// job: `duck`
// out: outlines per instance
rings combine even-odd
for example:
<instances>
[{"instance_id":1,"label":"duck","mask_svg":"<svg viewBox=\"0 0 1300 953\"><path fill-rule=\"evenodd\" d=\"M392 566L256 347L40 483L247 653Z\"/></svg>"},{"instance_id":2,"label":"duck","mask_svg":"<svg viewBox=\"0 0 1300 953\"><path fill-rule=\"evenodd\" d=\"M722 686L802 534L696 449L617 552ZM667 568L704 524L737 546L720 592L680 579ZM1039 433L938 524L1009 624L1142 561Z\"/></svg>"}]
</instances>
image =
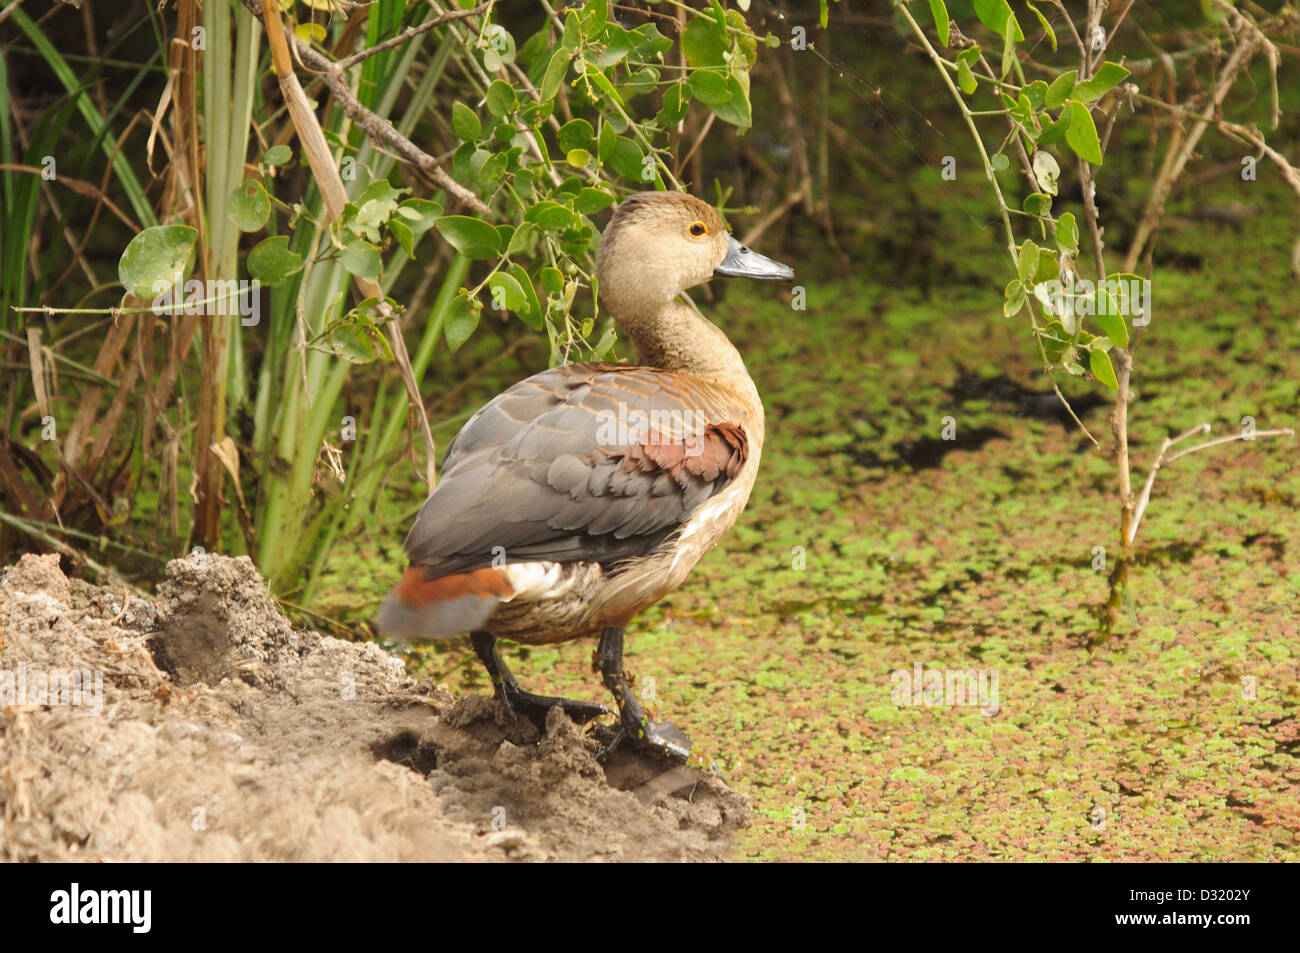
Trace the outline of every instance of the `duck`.
<instances>
[{"instance_id":1,"label":"duck","mask_svg":"<svg viewBox=\"0 0 1300 953\"><path fill-rule=\"evenodd\" d=\"M557 705L578 725L616 713L615 724L600 728L602 761L622 743L678 763L701 757L680 728L649 718L624 671L624 632L634 616L675 590L737 520L751 495L764 443L765 419L761 398L737 348L722 330L682 297L686 290L718 276L789 282L793 269L751 250L730 234L716 209L686 192L649 191L629 194L616 207L599 241L595 268L599 295L634 355L633 362L586 361L555 366L510 386L473 415L446 449L439 482L420 509L404 543L408 566L382 605L375 623L380 634L399 642L441 641L468 633L475 653L490 677L495 697L511 720L523 715L544 729L548 711ZM618 710L597 703L534 694L523 689L499 654L498 639L533 646L593 637L598 640L592 663Z\"/></svg>"}]
</instances>

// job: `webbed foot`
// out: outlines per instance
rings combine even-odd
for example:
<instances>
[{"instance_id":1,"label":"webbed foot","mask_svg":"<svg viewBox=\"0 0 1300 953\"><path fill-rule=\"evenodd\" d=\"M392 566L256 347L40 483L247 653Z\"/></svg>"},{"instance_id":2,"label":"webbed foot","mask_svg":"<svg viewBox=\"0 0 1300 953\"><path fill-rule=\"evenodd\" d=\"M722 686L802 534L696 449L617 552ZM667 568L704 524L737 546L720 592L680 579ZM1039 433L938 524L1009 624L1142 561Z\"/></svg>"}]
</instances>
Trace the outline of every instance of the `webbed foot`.
<instances>
[{"instance_id":1,"label":"webbed foot","mask_svg":"<svg viewBox=\"0 0 1300 953\"><path fill-rule=\"evenodd\" d=\"M574 723L581 725L603 715L612 714L612 709L602 704L566 698L533 694L520 688L517 682L511 680L502 682L497 685L495 694L513 721L522 714L544 732L548 709L559 706Z\"/></svg>"}]
</instances>

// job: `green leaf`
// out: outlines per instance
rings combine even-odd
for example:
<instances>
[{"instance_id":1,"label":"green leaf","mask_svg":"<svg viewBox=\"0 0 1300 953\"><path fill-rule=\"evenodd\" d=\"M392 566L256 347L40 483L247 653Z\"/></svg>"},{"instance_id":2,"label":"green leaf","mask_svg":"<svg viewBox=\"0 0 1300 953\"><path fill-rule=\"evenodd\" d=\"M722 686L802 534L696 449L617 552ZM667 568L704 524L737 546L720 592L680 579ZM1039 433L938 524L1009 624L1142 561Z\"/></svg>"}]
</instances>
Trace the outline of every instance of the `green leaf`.
<instances>
[{"instance_id":1,"label":"green leaf","mask_svg":"<svg viewBox=\"0 0 1300 953\"><path fill-rule=\"evenodd\" d=\"M508 310L518 313L529 307L529 302L518 280L511 274L499 271L487 279L494 309L498 303L504 304L504 310Z\"/></svg>"},{"instance_id":2,"label":"green leaf","mask_svg":"<svg viewBox=\"0 0 1300 953\"><path fill-rule=\"evenodd\" d=\"M1014 280L1006 286L1004 293L1004 299L1003 312L1005 317L1012 317L1024 307L1026 300L1025 288L1022 282L1018 280Z\"/></svg>"},{"instance_id":3,"label":"green leaf","mask_svg":"<svg viewBox=\"0 0 1300 953\"><path fill-rule=\"evenodd\" d=\"M575 149L590 150L595 142L595 135L591 123L585 119L578 118L570 121L561 126L557 134L557 140L561 151L566 153Z\"/></svg>"},{"instance_id":4,"label":"green leaf","mask_svg":"<svg viewBox=\"0 0 1300 953\"><path fill-rule=\"evenodd\" d=\"M590 155L586 149L572 149L566 155L566 160L567 164L575 168L583 168L590 162Z\"/></svg>"},{"instance_id":5,"label":"green leaf","mask_svg":"<svg viewBox=\"0 0 1300 953\"><path fill-rule=\"evenodd\" d=\"M579 212L586 215L590 215L600 211L615 202L615 196L608 192L600 189L584 187L574 199L574 208Z\"/></svg>"},{"instance_id":6,"label":"green leaf","mask_svg":"<svg viewBox=\"0 0 1300 953\"><path fill-rule=\"evenodd\" d=\"M581 22L576 11L570 7L566 14L561 43L562 47L571 51L576 50L581 43L582 37Z\"/></svg>"},{"instance_id":7,"label":"green leaf","mask_svg":"<svg viewBox=\"0 0 1300 953\"><path fill-rule=\"evenodd\" d=\"M1217 25L1221 25L1227 22L1227 13L1218 4L1215 0L1200 0L1200 4L1203 14L1208 22ZM1235 0L1229 0L1231 5L1235 7Z\"/></svg>"},{"instance_id":8,"label":"green leaf","mask_svg":"<svg viewBox=\"0 0 1300 953\"><path fill-rule=\"evenodd\" d=\"M168 293L174 285L182 282L192 264L197 232L193 227L181 225L167 225L148 227L133 237L124 250L118 265L119 278L130 294L142 298L153 298Z\"/></svg>"},{"instance_id":9,"label":"green leaf","mask_svg":"<svg viewBox=\"0 0 1300 953\"><path fill-rule=\"evenodd\" d=\"M1028 101L1031 112L1037 112L1044 108L1048 86L1044 81L1037 80L1028 84L1023 88L1022 95Z\"/></svg>"},{"instance_id":10,"label":"green leaf","mask_svg":"<svg viewBox=\"0 0 1300 953\"><path fill-rule=\"evenodd\" d=\"M1058 142L1064 137L1070 126L1070 116L1068 110L1064 110L1058 120L1045 126L1037 136L1037 144L1041 147L1049 146Z\"/></svg>"},{"instance_id":11,"label":"green leaf","mask_svg":"<svg viewBox=\"0 0 1300 953\"><path fill-rule=\"evenodd\" d=\"M547 67L539 89L539 94L541 101L546 102L555 98L567 73L569 62L573 55L573 50L562 46L554 51Z\"/></svg>"},{"instance_id":12,"label":"green leaf","mask_svg":"<svg viewBox=\"0 0 1300 953\"><path fill-rule=\"evenodd\" d=\"M403 221L399 219L394 219L389 222L389 229L407 255L409 260L415 258L414 249L415 237L410 227Z\"/></svg>"},{"instance_id":13,"label":"green leaf","mask_svg":"<svg viewBox=\"0 0 1300 953\"><path fill-rule=\"evenodd\" d=\"M967 62L964 58L959 58L957 63L958 69L958 85L962 92L967 95L971 95L976 91L978 84Z\"/></svg>"},{"instance_id":14,"label":"green leaf","mask_svg":"<svg viewBox=\"0 0 1300 953\"><path fill-rule=\"evenodd\" d=\"M1042 216L1046 214L1050 211L1052 202L1051 196L1045 193L1032 193L1023 199L1022 209L1031 216Z\"/></svg>"},{"instance_id":15,"label":"green leaf","mask_svg":"<svg viewBox=\"0 0 1300 953\"><path fill-rule=\"evenodd\" d=\"M467 341L477 327L481 311L479 307L474 307L466 294L461 293L450 303L444 323L444 334L449 349L453 354Z\"/></svg>"},{"instance_id":16,"label":"green leaf","mask_svg":"<svg viewBox=\"0 0 1300 953\"><path fill-rule=\"evenodd\" d=\"M1044 104L1048 108L1055 109L1061 107L1069 97L1075 85L1077 77L1077 70L1069 70L1059 76L1049 85Z\"/></svg>"},{"instance_id":17,"label":"green leaf","mask_svg":"<svg viewBox=\"0 0 1300 953\"><path fill-rule=\"evenodd\" d=\"M608 162L613 155L617 144L618 138L612 124L607 121L602 126L598 140L598 157L601 162Z\"/></svg>"},{"instance_id":18,"label":"green leaf","mask_svg":"<svg viewBox=\"0 0 1300 953\"><path fill-rule=\"evenodd\" d=\"M1036 178L1043 191L1049 195L1054 196L1058 195L1058 182L1061 170L1055 157L1045 150L1039 150L1034 153L1032 160L1032 167Z\"/></svg>"},{"instance_id":19,"label":"green leaf","mask_svg":"<svg viewBox=\"0 0 1300 953\"><path fill-rule=\"evenodd\" d=\"M505 247L505 256L530 254L536 238L540 230L530 222L522 222L514 232Z\"/></svg>"},{"instance_id":20,"label":"green leaf","mask_svg":"<svg viewBox=\"0 0 1300 953\"><path fill-rule=\"evenodd\" d=\"M608 19L608 0L588 0L580 16L583 36L588 39L593 39L601 33L605 26Z\"/></svg>"},{"instance_id":21,"label":"green leaf","mask_svg":"<svg viewBox=\"0 0 1300 953\"><path fill-rule=\"evenodd\" d=\"M548 296L558 295L563 290L564 284L563 274L555 267L547 266L541 270L539 277L543 290Z\"/></svg>"},{"instance_id":22,"label":"green leaf","mask_svg":"<svg viewBox=\"0 0 1300 953\"><path fill-rule=\"evenodd\" d=\"M461 139L468 142L476 141L480 139L482 132L481 122L477 116L470 108L459 102L453 102L451 123L454 132Z\"/></svg>"},{"instance_id":23,"label":"green leaf","mask_svg":"<svg viewBox=\"0 0 1300 953\"><path fill-rule=\"evenodd\" d=\"M690 88L684 83L679 82L672 85L663 93L663 105L655 118L655 122L659 127L664 128L675 125L683 119L686 114L690 99Z\"/></svg>"},{"instance_id":24,"label":"green leaf","mask_svg":"<svg viewBox=\"0 0 1300 953\"><path fill-rule=\"evenodd\" d=\"M1076 219L1073 213L1063 212L1057 220L1056 239L1057 245L1061 252L1073 256L1077 256L1079 244L1079 231Z\"/></svg>"},{"instance_id":25,"label":"green leaf","mask_svg":"<svg viewBox=\"0 0 1300 953\"><path fill-rule=\"evenodd\" d=\"M441 215L443 210L440 204L432 200L421 198L413 198L405 201L396 209L396 213L402 218L417 237L423 234L435 224L437 218Z\"/></svg>"},{"instance_id":26,"label":"green leaf","mask_svg":"<svg viewBox=\"0 0 1300 953\"><path fill-rule=\"evenodd\" d=\"M1007 0L973 0L973 4L976 14L983 24L999 36L1005 36L1007 32L1008 19L1012 25L1014 42L1020 42L1024 40L1024 36Z\"/></svg>"},{"instance_id":27,"label":"green leaf","mask_svg":"<svg viewBox=\"0 0 1300 953\"><path fill-rule=\"evenodd\" d=\"M536 225L544 231L556 233L575 226L579 224L573 211L565 206L550 200L543 200L528 209L525 215L525 220Z\"/></svg>"},{"instance_id":28,"label":"green leaf","mask_svg":"<svg viewBox=\"0 0 1300 953\"><path fill-rule=\"evenodd\" d=\"M280 235L268 238L259 243L249 252L246 263L250 276L264 285L271 287L279 285L301 269L303 264L303 257L288 248L289 236Z\"/></svg>"},{"instance_id":29,"label":"green leaf","mask_svg":"<svg viewBox=\"0 0 1300 953\"><path fill-rule=\"evenodd\" d=\"M369 311L379 300L369 297L338 321L330 325L321 335L308 343L312 349L332 354L352 363L363 364L378 360L393 361L393 355L390 346Z\"/></svg>"},{"instance_id":30,"label":"green leaf","mask_svg":"<svg viewBox=\"0 0 1300 953\"><path fill-rule=\"evenodd\" d=\"M520 287L526 299L526 306L517 311L522 320L534 329L540 331L543 327L544 310L527 271L517 263L511 263L510 272Z\"/></svg>"},{"instance_id":31,"label":"green leaf","mask_svg":"<svg viewBox=\"0 0 1300 953\"><path fill-rule=\"evenodd\" d=\"M1089 354L1089 364L1094 377L1103 384L1113 390L1118 390L1118 382L1108 354L1102 349L1090 349Z\"/></svg>"},{"instance_id":32,"label":"green leaf","mask_svg":"<svg viewBox=\"0 0 1300 953\"><path fill-rule=\"evenodd\" d=\"M701 70L692 75L691 84L695 97L723 120L744 129L753 124L747 86L735 73L729 73L724 77L719 73Z\"/></svg>"},{"instance_id":33,"label":"green leaf","mask_svg":"<svg viewBox=\"0 0 1300 953\"><path fill-rule=\"evenodd\" d=\"M271 212L271 203L264 186L259 179L249 178L231 192L227 201L227 217L242 232L254 232L260 230L269 220Z\"/></svg>"},{"instance_id":34,"label":"green leaf","mask_svg":"<svg viewBox=\"0 0 1300 953\"><path fill-rule=\"evenodd\" d=\"M443 216L434 223L437 229L452 246L467 257L474 259L488 259L498 256L500 249L500 233L489 224L479 219L467 216Z\"/></svg>"},{"instance_id":35,"label":"green leaf","mask_svg":"<svg viewBox=\"0 0 1300 953\"><path fill-rule=\"evenodd\" d=\"M688 64L695 67L725 66L724 55L727 49L727 38L725 22L717 19L710 10L694 17L683 32L681 38L681 47Z\"/></svg>"},{"instance_id":36,"label":"green leaf","mask_svg":"<svg viewBox=\"0 0 1300 953\"><path fill-rule=\"evenodd\" d=\"M1050 24L1042 13L1030 2L1026 1L1026 5L1035 15L1049 40L1051 51L1056 52L1058 47L1056 35Z\"/></svg>"},{"instance_id":37,"label":"green leaf","mask_svg":"<svg viewBox=\"0 0 1300 953\"><path fill-rule=\"evenodd\" d=\"M1013 16L1007 20L1005 25L1004 42L1001 64L1001 76L1005 78L1010 72L1015 60L1015 52L1016 34L1020 30Z\"/></svg>"},{"instance_id":38,"label":"green leaf","mask_svg":"<svg viewBox=\"0 0 1300 953\"><path fill-rule=\"evenodd\" d=\"M929 0L929 6L938 36L942 44L947 48L950 38L950 19L944 0Z\"/></svg>"},{"instance_id":39,"label":"green leaf","mask_svg":"<svg viewBox=\"0 0 1300 953\"><path fill-rule=\"evenodd\" d=\"M994 170L999 172L1004 171L1009 167L1010 163L1008 157L1004 154L999 152L993 154L990 158L990 164Z\"/></svg>"},{"instance_id":40,"label":"green leaf","mask_svg":"<svg viewBox=\"0 0 1300 953\"><path fill-rule=\"evenodd\" d=\"M341 263L348 272L359 277L378 281L382 271L382 262L378 248L360 239L355 239L345 245L341 258Z\"/></svg>"},{"instance_id":41,"label":"green leaf","mask_svg":"<svg viewBox=\"0 0 1300 953\"><path fill-rule=\"evenodd\" d=\"M1057 280L1059 276L1059 256L1057 250L1045 249L1040 249L1038 267L1028 284L1032 289L1046 282Z\"/></svg>"},{"instance_id":42,"label":"green leaf","mask_svg":"<svg viewBox=\"0 0 1300 953\"><path fill-rule=\"evenodd\" d=\"M353 203L349 203L341 223L343 227L373 243L380 242L380 230L389 220L398 207L397 203L409 189L394 189L386 179L377 179L369 184Z\"/></svg>"},{"instance_id":43,"label":"green leaf","mask_svg":"<svg viewBox=\"0 0 1300 953\"><path fill-rule=\"evenodd\" d=\"M1104 62L1093 77L1075 86L1071 97L1085 103L1091 102L1099 98L1119 83L1129 75L1130 71L1124 67L1112 62Z\"/></svg>"},{"instance_id":44,"label":"green leaf","mask_svg":"<svg viewBox=\"0 0 1300 953\"><path fill-rule=\"evenodd\" d=\"M486 104L489 111L494 117L502 117L508 114L516 102L515 92L509 83L499 79L493 81L486 94Z\"/></svg>"},{"instance_id":45,"label":"green leaf","mask_svg":"<svg viewBox=\"0 0 1300 953\"><path fill-rule=\"evenodd\" d=\"M609 163L620 176L635 181L642 181L642 175L644 155L635 141L625 137L617 137Z\"/></svg>"},{"instance_id":46,"label":"green leaf","mask_svg":"<svg viewBox=\"0 0 1300 953\"><path fill-rule=\"evenodd\" d=\"M281 165L289 161L292 157L292 151L289 146L281 144L274 146L267 150L262 159L263 164L269 167Z\"/></svg>"},{"instance_id":47,"label":"green leaf","mask_svg":"<svg viewBox=\"0 0 1300 953\"><path fill-rule=\"evenodd\" d=\"M1017 269L1020 280L1026 283L1031 282L1038 270L1040 248L1030 240L1026 240L1022 245L1017 256Z\"/></svg>"},{"instance_id":48,"label":"green leaf","mask_svg":"<svg viewBox=\"0 0 1300 953\"><path fill-rule=\"evenodd\" d=\"M1141 302L1133 292L1134 285L1143 282L1138 276L1130 273L1109 275L1096 289L1095 315L1099 326L1116 346L1127 347L1129 339L1126 321L1131 320L1141 311Z\"/></svg>"},{"instance_id":49,"label":"green leaf","mask_svg":"<svg viewBox=\"0 0 1300 953\"><path fill-rule=\"evenodd\" d=\"M611 23L606 25L598 41L601 48L595 58L595 63L599 68L604 69L623 61L634 49L633 35L617 24Z\"/></svg>"},{"instance_id":50,"label":"green leaf","mask_svg":"<svg viewBox=\"0 0 1300 953\"><path fill-rule=\"evenodd\" d=\"M1072 99L1067 107L1070 124L1065 134L1066 142L1079 157L1095 165L1101 166L1103 160L1097 131L1091 113L1086 105Z\"/></svg>"}]
</instances>

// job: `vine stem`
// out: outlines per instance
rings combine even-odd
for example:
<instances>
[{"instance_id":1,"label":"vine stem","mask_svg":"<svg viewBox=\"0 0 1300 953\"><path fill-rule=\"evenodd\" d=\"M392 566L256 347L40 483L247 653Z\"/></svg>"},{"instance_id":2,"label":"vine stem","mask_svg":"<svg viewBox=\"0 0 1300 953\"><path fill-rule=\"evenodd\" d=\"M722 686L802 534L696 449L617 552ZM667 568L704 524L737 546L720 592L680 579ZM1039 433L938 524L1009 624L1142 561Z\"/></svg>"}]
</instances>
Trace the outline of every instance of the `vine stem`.
<instances>
[{"instance_id":1,"label":"vine stem","mask_svg":"<svg viewBox=\"0 0 1300 953\"><path fill-rule=\"evenodd\" d=\"M963 118L978 149L986 176L994 191L1007 242L1007 250L1013 265L1018 270L1018 258L1009 210L982 139L976 126L971 111L944 66L944 60L939 55L905 4L896 3L896 8L905 18L939 72L960 110ZM1056 395L1081 431L1099 449L1101 445L1079 418L1060 389L1057 383L1041 339L1041 333L1027 295L1025 307L1028 314L1035 343L1041 360Z\"/></svg>"}]
</instances>

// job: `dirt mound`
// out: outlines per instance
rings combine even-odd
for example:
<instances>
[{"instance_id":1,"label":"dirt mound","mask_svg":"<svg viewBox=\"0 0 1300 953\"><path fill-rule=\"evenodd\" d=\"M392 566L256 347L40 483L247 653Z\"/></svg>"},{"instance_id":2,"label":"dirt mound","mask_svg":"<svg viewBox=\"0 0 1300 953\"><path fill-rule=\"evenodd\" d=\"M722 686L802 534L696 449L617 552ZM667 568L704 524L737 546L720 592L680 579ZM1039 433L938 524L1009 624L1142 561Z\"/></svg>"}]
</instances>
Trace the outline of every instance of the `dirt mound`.
<instances>
[{"instance_id":1,"label":"dirt mound","mask_svg":"<svg viewBox=\"0 0 1300 953\"><path fill-rule=\"evenodd\" d=\"M56 557L27 556L0 575L0 858L11 860L163 861L168 860L719 860L748 812L747 803L717 777L619 752L606 769L595 761L596 745L555 709L543 734L527 723L508 723L494 700L473 696L457 699L441 687L408 679L401 663L374 644L352 643L293 628L266 594L265 583L248 559L208 555L170 562L156 604L64 577Z\"/></svg>"}]
</instances>

